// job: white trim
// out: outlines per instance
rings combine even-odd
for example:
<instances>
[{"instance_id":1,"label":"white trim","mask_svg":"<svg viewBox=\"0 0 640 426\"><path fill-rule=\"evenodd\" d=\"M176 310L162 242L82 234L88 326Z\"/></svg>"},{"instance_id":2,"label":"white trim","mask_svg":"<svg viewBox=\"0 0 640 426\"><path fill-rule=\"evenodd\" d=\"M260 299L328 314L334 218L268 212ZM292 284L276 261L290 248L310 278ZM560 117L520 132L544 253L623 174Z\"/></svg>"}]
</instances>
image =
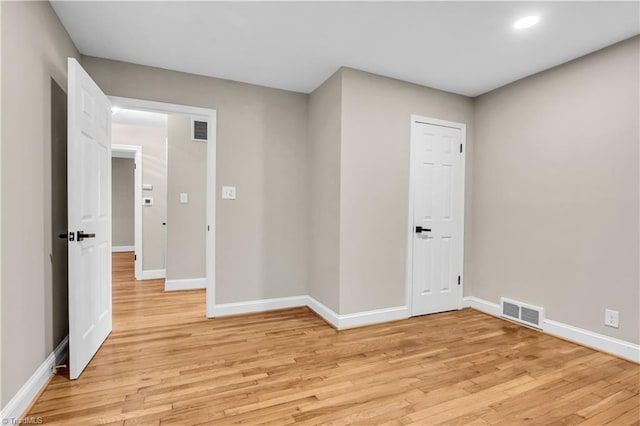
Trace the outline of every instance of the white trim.
<instances>
[{"instance_id":1,"label":"white trim","mask_svg":"<svg viewBox=\"0 0 640 426\"><path fill-rule=\"evenodd\" d=\"M340 324L340 317L337 313L320 302L311 296L307 296L307 307L313 311L334 327L339 330Z\"/></svg>"},{"instance_id":2,"label":"white trim","mask_svg":"<svg viewBox=\"0 0 640 426\"><path fill-rule=\"evenodd\" d=\"M543 323L543 331L549 334L568 340L582 344L586 346L624 358L640 364L640 345L629 342L597 333L552 320L545 319Z\"/></svg>"},{"instance_id":3,"label":"white trim","mask_svg":"<svg viewBox=\"0 0 640 426\"><path fill-rule=\"evenodd\" d=\"M68 346L68 336L66 336L43 362L27 381L0 412L0 422L4 423L5 419L10 425L12 419L17 419L21 417L46 384L52 375L53 368L61 362L67 354Z\"/></svg>"},{"instance_id":4,"label":"white trim","mask_svg":"<svg viewBox=\"0 0 640 426\"><path fill-rule=\"evenodd\" d=\"M206 311L207 317L213 317L215 303L216 249L216 233L215 229L216 221L216 168L217 138L216 134L217 124L217 114L215 110L210 110L209 117L207 151L206 188L206 213L207 229L205 267L205 276L207 280L206 297Z\"/></svg>"},{"instance_id":5,"label":"white trim","mask_svg":"<svg viewBox=\"0 0 640 426\"><path fill-rule=\"evenodd\" d=\"M405 319L409 317L409 309L405 306L393 307L342 315L338 314L311 296L294 296L296 297L275 298L223 304L219 304L215 306L215 316L217 317L266 311L270 310L306 306L317 314L337 329L343 329L396 320L401 319Z\"/></svg>"},{"instance_id":6,"label":"white trim","mask_svg":"<svg viewBox=\"0 0 640 426\"><path fill-rule=\"evenodd\" d=\"M214 317L215 299L215 215L216 175L216 146L217 112L213 109L197 107L123 97L109 96L112 105L123 108L154 112L165 113L185 114L193 117L206 119L208 123L207 161L206 180L206 216L207 222L205 255L206 263L206 313L208 317Z\"/></svg>"},{"instance_id":7,"label":"white trim","mask_svg":"<svg viewBox=\"0 0 640 426\"><path fill-rule=\"evenodd\" d=\"M112 157L118 158L119 155L125 155L132 156L135 165L134 178L134 245L133 250L122 250L125 251L135 251L134 274L137 281L143 279L143 236L142 213L142 172L143 168L142 157L142 146L134 145L112 144ZM117 252L114 247L111 252Z\"/></svg>"},{"instance_id":8,"label":"white trim","mask_svg":"<svg viewBox=\"0 0 640 426\"><path fill-rule=\"evenodd\" d=\"M409 316L413 316L412 308L413 280L413 249L414 227L414 184L416 171L413 162L414 128L416 122L458 129L461 131L461 143L463 147L460 160L461 176L461 190L459 194L460 214L460 238L459 259L460 263L457 275L461 276L461 281L459 291L458 308L463 307L464 281L464 249L465 231L464 227L465 219L465 195L466 187L465 182L466 160L466 124L427 117L412 114L410 123L409 172L410 170L409 180L407 238L406 280L405 285L405 303Z\"/></svg>"},{"instance_id":9,"label":"white trim","mask_svg":"<svg viewBox=\"0 0 640 426\"><path fill-rule=\"evenodd\" d=\"M165 269L158 269L156 270L143 270L142 273L142 280L159 279L164 279L166 275L166 273Z\"/></svg>"},{"instance_id":10,"label":"white trim","mask_svg":"<svg viewBox=\"0 0 640 426\"><path fill-rule=\"evenodd\" d=\"M486 301L486 300L475 297L463 297L463 307L470 307L489 314L497 317L501 317L501 312L500 305L498 304Z\"/></svg>"},{"instance_id":11,"label":"white trim","mask_svg":"<svg viewBox=\"0 0 640 426\"><path fill-rule=\"evenodd\" d=\"M206 289L206 278L199 278L195 279L177 279L171 280L167 279L165 282L165 291L193 290L196 289Z\"/></svg>"},{"instance_id":12,"label":"white trim","mask_svg":"<svg viewBox=\"0 0 640 426\"><path fill-rule=\"evenodd\" d=\"M215 305L214 310L215 317L266 311L270 310L297 307L307 306L307 296L296 296L292 297L277 298L256 300L251 301L220 304Z\"/></svg>"},{"instance_id":13,"label":"white trim","mask_svg":"<svg viewBox=\"0 0 640 426\"><path fill-rule=\"evenodd\" d=\"M135 252L135 246L112 246L112 251L113 253L124 252Z\"/></svg>"},{"instance_id":14,"label":"white trim","mask_svg":"<svg viewBox=\"0 0 640 426\"><path fill-rule=\"evenodd\" d=\"M410 309L406 306L402 306L385 308L348 314L338 314L334 311L311 296L307 296L307 306L317 314L337 329L344 329L397 320L410 318Z\"/></svg>"},{"instance_id":15,"label":"white trim","mask_svg":"<svg viewBox=\"0 0 640 426\"><path fill-rule=\"evenodd\" d=\"M406 306L399 306L397 307L393 307L355 313L349 314L338 315L339 323L338 329L343 329L362 326L372 324L404 319L408 319L410 316L410 309Z\"/></svg>"},{"instance_id":16,"label":"white trim","mask_svg":"<svg viewBox=\"0 0 640 426\"><path fill-rule=\"evenodd\" d=\"M542 325L542 332L552 335L608 353L639 363L640 363L640 345L604 335L567 324L545 318ZM497 317L501 319L506 319L501 316L500 305L475 297L464 297L464 305Z\"/></svg>"}]
</instances>

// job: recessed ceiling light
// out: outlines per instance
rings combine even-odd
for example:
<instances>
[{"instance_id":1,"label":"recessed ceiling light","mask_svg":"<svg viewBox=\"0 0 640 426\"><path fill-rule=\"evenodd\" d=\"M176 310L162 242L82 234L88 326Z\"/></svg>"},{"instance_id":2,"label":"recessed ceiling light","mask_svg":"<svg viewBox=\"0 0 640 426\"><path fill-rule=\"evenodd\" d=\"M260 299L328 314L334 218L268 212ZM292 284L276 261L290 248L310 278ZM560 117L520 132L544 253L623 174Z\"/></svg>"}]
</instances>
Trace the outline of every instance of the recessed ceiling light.
<instances>
[{"instance_id":1,"label":"recessed ceiling light","mask_svg":"<svg viewBox=\"0 0 640 426\"><path fill-rule=\"evenodd\" d=\"M514 26L515 29L525 29L531 27L536 24L538 23L540 18L537 16L532 15L530 16L526 16L515 21Z\"/></svg>"}]
</instances>

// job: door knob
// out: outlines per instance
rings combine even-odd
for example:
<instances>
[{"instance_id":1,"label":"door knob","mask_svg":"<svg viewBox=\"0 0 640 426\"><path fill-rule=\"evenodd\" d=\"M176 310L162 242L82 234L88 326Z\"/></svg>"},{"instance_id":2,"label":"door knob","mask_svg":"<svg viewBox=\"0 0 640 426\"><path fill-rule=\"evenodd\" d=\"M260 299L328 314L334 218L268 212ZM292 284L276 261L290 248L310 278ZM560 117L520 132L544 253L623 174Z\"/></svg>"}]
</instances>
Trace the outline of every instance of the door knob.
<instances>
[{"instance_id":1,"label":"door knob","mask_svg":"<svg viewBox=\"0 0 640 426\"><path fill-rule=\"evenodd\" d=\"M422 226L416 226L415 228L415 232L418 233L427 232L431 232L431 229L427 228L423 228Z\"/></svg>"},{"instance_id":2,"label":"door knob","mask_svg":"<svg viewBox=\"0 0 640 426\"><path fill-rule=\"evenodd\" d=\"M85 233L83 232L85 231L78 231L77 234L77 241L82 241L86 238L95 238L95 233L89 233L91 234Z\"/></svg>"}]
</instances>

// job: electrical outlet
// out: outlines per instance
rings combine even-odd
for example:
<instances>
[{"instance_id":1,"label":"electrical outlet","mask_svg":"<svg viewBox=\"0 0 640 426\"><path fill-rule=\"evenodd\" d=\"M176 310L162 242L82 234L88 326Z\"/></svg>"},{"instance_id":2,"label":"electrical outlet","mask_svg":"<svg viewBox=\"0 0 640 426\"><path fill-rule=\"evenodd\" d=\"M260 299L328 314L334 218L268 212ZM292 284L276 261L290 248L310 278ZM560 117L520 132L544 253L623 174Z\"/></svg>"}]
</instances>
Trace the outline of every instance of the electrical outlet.
<instances>
[{"instance_id":1,"label":"electrical outlet","mask_svg":"<svg viewBox=\"0 0 640 426\"><path fill-rule=\"evenodd\" d=\"M619 328L619 312L614 310L606 309L605 312L605 326L607 326L615 328Z\"/></svg>"}]
</instances>

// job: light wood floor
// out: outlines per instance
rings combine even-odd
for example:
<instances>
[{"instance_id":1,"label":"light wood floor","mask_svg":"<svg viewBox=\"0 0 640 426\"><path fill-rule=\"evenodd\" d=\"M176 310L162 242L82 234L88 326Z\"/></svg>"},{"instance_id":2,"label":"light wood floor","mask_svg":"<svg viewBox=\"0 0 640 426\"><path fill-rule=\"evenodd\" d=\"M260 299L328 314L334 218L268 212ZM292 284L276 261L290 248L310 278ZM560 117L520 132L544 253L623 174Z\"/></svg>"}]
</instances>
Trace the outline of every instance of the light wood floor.
<instances>
[{"instance_id":1,"label":"light wood floor","mask_svg":"<svg viewBox=\"0 0 640 426\"><path fill-rule=\"evenodd\" d=\"M45 423L72 424L266 424L507 424L640 424L640 366L570 343L469 309L337 332L306 308L206 320L204 291L163 293L163 281L134 282L131 254L114 254L114 330L79 380L71 382L65 374L55 377L28 414L43 417Z\"/></svg>"}]
</instances>

